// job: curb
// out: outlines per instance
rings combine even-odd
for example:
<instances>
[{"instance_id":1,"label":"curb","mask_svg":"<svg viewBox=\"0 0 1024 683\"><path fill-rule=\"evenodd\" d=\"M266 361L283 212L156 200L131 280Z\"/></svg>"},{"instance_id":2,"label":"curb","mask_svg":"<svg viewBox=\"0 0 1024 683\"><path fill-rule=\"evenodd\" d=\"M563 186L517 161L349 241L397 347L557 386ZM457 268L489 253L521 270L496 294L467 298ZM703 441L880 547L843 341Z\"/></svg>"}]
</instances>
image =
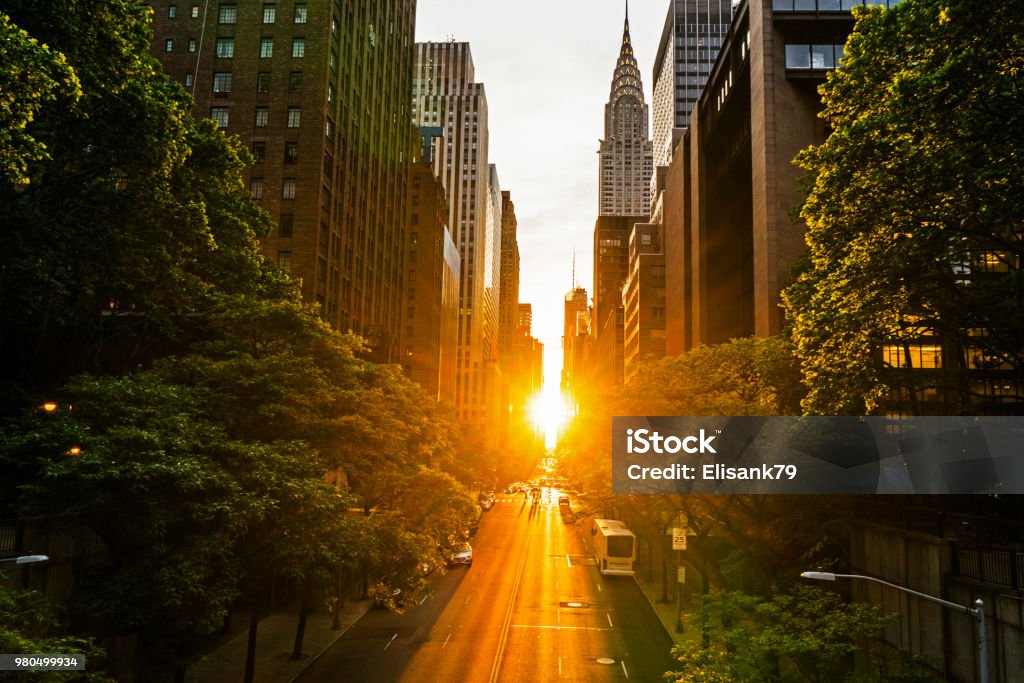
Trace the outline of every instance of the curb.
<instances>
[{"instance_id":1,"label":"curb","mask_svg":"<svg viewBox=\"0 0 1024 683\"><path fill-rule=\"evenodd\" d=\"M369 612L372 605L372 601L365 601L365 604L358 616L350 623L339 630L336 637L331 640L317 655L311 658L304 668L289 679L287 683L293 683L300 677L318 660L349 630Z\"/></svg>"}]
</instances>

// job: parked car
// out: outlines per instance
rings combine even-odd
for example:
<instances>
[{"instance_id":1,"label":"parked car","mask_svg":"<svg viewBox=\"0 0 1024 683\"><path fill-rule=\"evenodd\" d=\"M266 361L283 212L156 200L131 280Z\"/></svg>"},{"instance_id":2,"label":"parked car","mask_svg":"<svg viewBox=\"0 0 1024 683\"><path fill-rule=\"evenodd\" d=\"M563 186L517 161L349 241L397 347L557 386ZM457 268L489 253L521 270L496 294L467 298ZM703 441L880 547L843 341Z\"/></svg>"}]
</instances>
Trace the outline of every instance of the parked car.
<instances>
[{"instance_id":1,"label":"parked car","mask_svg":"<svg viewBox=\"0 0 1024 683\"><path fill-rule=\"evenodd\" d=\"M478 503L482 511L488 511L493 507L494 503L494 498L492 494L486 493L481 493L478 497Z\"/></svg>"},{"instance_id":2,"label":"parked car","mask_svg":"<svg viewBox=\"0 0 1024 683\"><path fill-rule=\"evenodd\" d=\"M471 565L473 559L473 548L469 543L465 543L458 546L453 550L448 563L452 565L461 564Z\"/></svg>"}]
</instances>

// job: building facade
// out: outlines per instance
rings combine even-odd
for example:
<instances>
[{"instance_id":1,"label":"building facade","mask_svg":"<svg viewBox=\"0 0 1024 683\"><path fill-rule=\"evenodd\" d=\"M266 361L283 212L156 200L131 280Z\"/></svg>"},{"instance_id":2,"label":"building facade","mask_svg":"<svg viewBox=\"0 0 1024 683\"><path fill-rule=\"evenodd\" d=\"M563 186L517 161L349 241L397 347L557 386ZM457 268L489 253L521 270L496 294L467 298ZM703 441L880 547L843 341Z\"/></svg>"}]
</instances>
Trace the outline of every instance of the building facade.
<instances>
[{"instance_id":1,"label":"building facade","mask_svg":"<svg viewBox=\"0 0 1024 683\"><path fill-rule=\"evenodd\" d=\"M276 2L177 3L153 1L154 54L162 63L169 77L184 84L195 100L194 115L213 118L226 133L237 135L253 154L254 162L245 172L252 193L278 226L263 242L264 254L300 279L304 299L317 305L321 316L337 329L366 336L376 360L398 362L402 319L409 166L416 142L408 124L415 14L415 0L374 3Z\"/></svg>"},{"instance_id":2,"label":"building facade","mask_svg":"<svg viewBox=\"0 0 1024 683\"><path fill-rule=\"evenodd\" d=\"M629 240L629 271L623 287L624 322L623 341L624 382L628 382L636 373L641 362L658 359L665 355L665 257L662 247L662 226L658 223L637 223L633 227Z\"/></svg>"},{"instance_id":3,"label":"building facade","mask_svg":"<svg viewBox=\"0 0 1024 683\"><path fill-rule=\"evenodd\" d=\"M605 106L604 135L599 148L599 216L641 215L647 212L650 201L649 183L653 168L652 151L648 125L649 113L643 92L641 75L633 52L627 14L619 55L613 75L609 100Z\"/></svg>"},{"instance_id":4,"label":"building facade","mask_svg":"<svg viewBox=\"0 0 1024 683\"><path fill-rule=\"evenodd\" d=\"M816 89L842 56L842 47L853 26L852 14L837 3L826 11L794 9L794 3L752 0L739 3L717 60L669 168L665 204L665 245L667 256L668 352L750 335L767 336L779 333L783 324L780 293L788 281L793 264L805 251L803 226L791 222L789 210L801 201L798 182L799 170L791 161L802 148L823 142L829 131L818 115L822 105Z\"/></svg>"},{"instance_id":5,"label":"building facade","mask_svg":"<svg viewBox=\"0 0 1024 683\"><path fill-rule=\"evenodd\" d=\"M459 255L447 227L448 210L445 189L434 174L432 153L435 148L444 147L443 130L437 127L421 128L424 141L422 155L411 166L409 209L409 234L406 246L405 262L408 267L403 305L402 365L409 377L421 385L426 392L436 399L454 403L455 372L455 356L457 348Z\"/></svg>"},{"instance_id":6,"label":"building facade","mask_svg":"<svg viewBox=\"0 0 1024 683\"><path fill-rule=\"evenodd\" d=\"M668 166L674 148L689 123L690 114L702 91L731 22L733 0L670 0L665 22L655 59L653 74L652 121L654 167Z\"/></svg>"},{"instance_id":7,"label":"building facade","mask_svg":"<svg viewBox=\"0 0 1024 683\"><path fill-rule=\"evenodd\" d=\"M520 276L520 254L517 239L517 223L514 204L508 191L501 191L501 254L499 320L499 355L503 360L511 351L513 339L520 324L519 282Z\"/></svg>"},{"instance_id":8,"label":"building facade","mask_svg":"<svg viewBox=\"0 0 1024 683\"><path fill-rule=\"evenodd\" d=\"M458 344L456 360L456 407L459 418L483 425L488 421L488 396L493 396L497 369L493 364L497 337L497 286L492 249L500 249L500 236L487 234L490 201L488 151L487 102L483 84L475 82L475 70L469 44L453 42L416 43L412 85L413 101L412 121L419 126L439 126L444 130L445 145L434 161L434 169L446 189L449 212L448 224L461 259ZM486 324L492 315L493 325Z\"/></svg>"}]
</instances>

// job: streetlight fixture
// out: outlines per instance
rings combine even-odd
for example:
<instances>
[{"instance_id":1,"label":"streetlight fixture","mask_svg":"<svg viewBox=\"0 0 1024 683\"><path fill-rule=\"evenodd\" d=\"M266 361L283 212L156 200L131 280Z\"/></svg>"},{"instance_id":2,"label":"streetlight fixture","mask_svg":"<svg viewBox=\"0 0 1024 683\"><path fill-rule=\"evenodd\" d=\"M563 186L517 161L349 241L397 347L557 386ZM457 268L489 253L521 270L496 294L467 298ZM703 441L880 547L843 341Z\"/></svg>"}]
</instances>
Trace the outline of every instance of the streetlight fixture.
<instances>
[{"instance_id":1,"label":"streetlight fixture","mask_svg":"<svg viewBox=\"0 0 1024 683\"><path fill-rule=\"evenodd\" d=\"M801 573L801 577L814 580L834 581L838 578L857 579L878 583L894 589L969 615L977 619L978 623L978 630L977 645L979 656L979 671L981 683L989 683L986 626L982 599L975 600L973 608L910 589L870 576L851 574L838 574L830 572L806 571Z\"/></svg>"},{"instance_id":2,"label":"streetlight fixture","mask_svg":"<svg viewBox=\"0 0 1024 683\"><path fill-rule=\"evenodd\" d=\"M49 557L45 555L25 555L23 556L5 558L0 558L0 563L30 564L34 563L45 562L49 560Z\"/></svg>"}]
</instances>

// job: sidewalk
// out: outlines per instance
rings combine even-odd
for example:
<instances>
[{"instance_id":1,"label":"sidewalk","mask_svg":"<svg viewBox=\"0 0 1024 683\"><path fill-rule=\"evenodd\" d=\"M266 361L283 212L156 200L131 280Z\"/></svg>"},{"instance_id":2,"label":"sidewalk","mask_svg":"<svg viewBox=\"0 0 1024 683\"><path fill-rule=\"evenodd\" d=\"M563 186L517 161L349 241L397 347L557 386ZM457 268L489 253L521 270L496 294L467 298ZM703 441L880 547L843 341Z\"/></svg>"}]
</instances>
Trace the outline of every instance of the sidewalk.
<instances>
[{"instance_id":1,"label":"sidewalk","mask_svg":"<svg viewBox=\"0 0 1024 683\"><path fill-rule=\"evenodd\" d=\"M685 640L692 640L697 637L697 627L693 614L690 610L691 605L683 604L683 623L686 629L685 633L677 633L676 628L678 609L673 591L677 586L669 586L669 602L662 602L662 576L658 571L654 571L651 580L647 582L647 567L639 566L634 578L647 601L671 639L677 645ZM675 579L675 573L669 579Z\"/></svg>"},{"instance_id":2,"label":"sidewalk","mask_svg":"<svg viewBox=\"0 0 1024 683\"><path fill-rule=\"evenodd\" d=\"M290 659L299 617L293 613L275 613L259 621L254 676L254 683L290 683L327 650L349 628L367 612L373 603L369 600L347 601L341 613L341 629L331 630L331 617L321 610L308 615L303 644L303 658L296 661ZM216 650L194 661L187 670L186 679L189 683L241 683L244 679L248 633L247 628Z\"/></svg>"}]
</instances>

